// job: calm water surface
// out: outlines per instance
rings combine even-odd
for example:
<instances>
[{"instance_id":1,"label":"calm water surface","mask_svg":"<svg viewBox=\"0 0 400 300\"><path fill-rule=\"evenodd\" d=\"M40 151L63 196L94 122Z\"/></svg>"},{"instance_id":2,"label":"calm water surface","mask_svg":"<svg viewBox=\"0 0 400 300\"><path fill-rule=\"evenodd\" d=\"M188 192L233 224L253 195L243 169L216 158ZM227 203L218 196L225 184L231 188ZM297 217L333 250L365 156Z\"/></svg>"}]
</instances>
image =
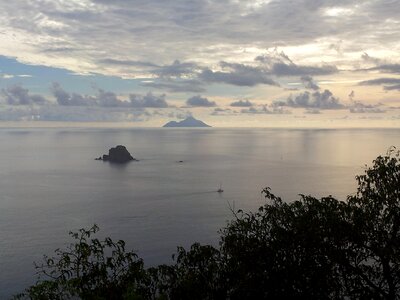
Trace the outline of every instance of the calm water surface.
<instances>
[{"instance_id":1,"label":"calm water surface","mask_svg":"<svg viewBox=\"0 0 400 300\"><path fill-rule=\"evenodd\" d=\"M0 129L0 299L7 298L35 281L33 261L40 261L41 256L68 243L68 231L97 224L101 227L100 235L125 240L129 249L135 249L148 265L170 262L177 245L188 246L195 241L216 244L219 230L231 218L230 207L248 210L257 208L264 203L260 191L267 186L288 201L296 200L299 193L322 196L331 194L341 199L354 192L356 185L354 176L363 172L366 164L393 145L400 145L400 130L373 129L329 130L241 129ZM93 160L117 144L123 144L139 162L132 162L122 167ZM222 195L215 192L221 182L225 191Z\"/></svg>"}]
</instances>

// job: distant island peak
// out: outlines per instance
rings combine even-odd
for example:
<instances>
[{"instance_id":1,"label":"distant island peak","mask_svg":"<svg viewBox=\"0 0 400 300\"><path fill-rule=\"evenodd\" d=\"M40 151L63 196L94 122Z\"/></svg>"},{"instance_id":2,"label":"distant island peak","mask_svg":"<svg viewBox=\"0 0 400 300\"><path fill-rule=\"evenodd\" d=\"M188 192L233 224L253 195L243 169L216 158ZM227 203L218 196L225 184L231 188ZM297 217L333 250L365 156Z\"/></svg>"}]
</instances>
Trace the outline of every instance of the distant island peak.
<instances>
[{"instance_id":1,"label":"distant island peak","mask_svg":"<svg viewBox=\"0 0 400 300\"><path fill-rule=\"evenodd\" d=\"M171 121L165 124L163 127L212 127L200 120L193 118L195 117L190 116L185 119L181 121Z\"/></svg>"}]
</instances>

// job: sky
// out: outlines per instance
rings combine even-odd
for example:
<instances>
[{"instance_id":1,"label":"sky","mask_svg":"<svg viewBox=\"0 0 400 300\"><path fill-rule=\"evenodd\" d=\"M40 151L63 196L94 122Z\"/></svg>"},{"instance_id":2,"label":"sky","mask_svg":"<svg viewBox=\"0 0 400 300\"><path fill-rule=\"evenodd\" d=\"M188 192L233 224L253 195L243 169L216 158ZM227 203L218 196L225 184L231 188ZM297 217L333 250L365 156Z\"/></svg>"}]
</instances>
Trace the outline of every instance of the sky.
<instances>
[{"instance_id":1,"label":"sky","mask_svg":"<svg viewBox=\"0 0 400 300\"><path fill-rule=\"evenodd\" d=\"M258 0L250 1L226 0L21 0L21 1L0 1L0 126L14 122L41 124L46 121L61 122L103 122L133 126L158 127L171 120L179 120L191 115L217 127L400 127L400 0L365 1L347 0L292 0L280 1Z\"/></svg>"}]
</instances>

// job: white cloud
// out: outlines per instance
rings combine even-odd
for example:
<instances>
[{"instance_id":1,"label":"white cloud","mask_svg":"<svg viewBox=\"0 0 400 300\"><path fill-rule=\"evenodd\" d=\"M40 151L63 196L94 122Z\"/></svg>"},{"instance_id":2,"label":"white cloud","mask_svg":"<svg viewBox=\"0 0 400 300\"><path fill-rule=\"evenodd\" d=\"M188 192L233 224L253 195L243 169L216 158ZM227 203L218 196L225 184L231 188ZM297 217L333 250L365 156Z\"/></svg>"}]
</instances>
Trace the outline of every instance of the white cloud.
<instances>
[{"instance_id":1,"label":"white cloud","mask_svg":"<svg viewBox=\"0 0 400 300\"><path fill-rule=\"evenodd\" d=\"M0 78L5 79L10 79L16 77L14 75L8 74L0 74Z\"/></svg>"},{"instance_id":2,"label":"white cloud","mask_svg":"<svg viewBox=\"0 0 400 300\"><path fill-rule=\"evenodd\" d=\"M209 0L185 1L175 0L167 1L145 0L133 1L75 0L71 1L57 0L31 0L27 1L0 1L0 30L3 34L0 55L15 56L19 61L66 68L79 73L96 73L129 77L137 77L151 74L151 65L166 66L175 60L188 61L208 66L227 60L245 64L248 57L245 49L251 49L252 54L261 54L266 48L298 46L315 43L313 47L299 56L306 60L311 57L321 60L321 45L331 45L333 41L343 41L340 51L357 53L384 48L395 53L399 48L397 19L400 6L399 1L383 0L369 0L361 2L356 0L320 1L310 0L288 1L263 1ZM179 75L191 66L173 66L164 69L164 75ZM316 69L292 69L288 71L286 66L277 66L276 73L284 75L292 71L313 73ZM341 59L336 51L324 52L323 57L333 61Z\"/></svg>"}]
</instances>

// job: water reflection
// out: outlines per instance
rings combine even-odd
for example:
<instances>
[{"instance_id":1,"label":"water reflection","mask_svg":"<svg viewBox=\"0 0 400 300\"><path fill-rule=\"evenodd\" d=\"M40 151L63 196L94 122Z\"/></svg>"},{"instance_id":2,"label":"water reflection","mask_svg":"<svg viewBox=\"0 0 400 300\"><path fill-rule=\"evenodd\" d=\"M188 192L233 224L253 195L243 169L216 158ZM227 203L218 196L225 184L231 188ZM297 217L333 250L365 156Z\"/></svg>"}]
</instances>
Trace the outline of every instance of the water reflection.
<instances>
[{"instance_id":1,"label":"water reflection","mask_svg":"<svg viewBox=\"0 0 400 300\"><path fill-rule=\"evenodd\" d=\"M275 193L290 201L297 199L299 193L321 196L331 194L342 199L355 188L354 175L362 173L364 165L400 140L400 130L301 130L237 129L177 130L153 129L73 129L69 130L49 129L1 129L0 134L0 229L0 299L16 291L34 281L32 262L40 259L42 253L50 253L56 248L65 244L68 231L96 223L100 225L103 237L108 235L126 240L129 247L138 250L140 255L150 264L168 262L177 245L186 246L195 241L206 243L217 243L218 229L231 217L230 206L245 209L255 209L264 202L260 191L269 185ZM110 148L120 144L125 145L132 155L141 161L118 165L93 160ZM221 194L216 192L221 181L225 192Z\"/></svg>"}]
</instances>

